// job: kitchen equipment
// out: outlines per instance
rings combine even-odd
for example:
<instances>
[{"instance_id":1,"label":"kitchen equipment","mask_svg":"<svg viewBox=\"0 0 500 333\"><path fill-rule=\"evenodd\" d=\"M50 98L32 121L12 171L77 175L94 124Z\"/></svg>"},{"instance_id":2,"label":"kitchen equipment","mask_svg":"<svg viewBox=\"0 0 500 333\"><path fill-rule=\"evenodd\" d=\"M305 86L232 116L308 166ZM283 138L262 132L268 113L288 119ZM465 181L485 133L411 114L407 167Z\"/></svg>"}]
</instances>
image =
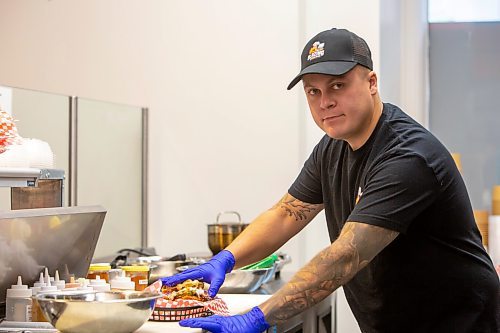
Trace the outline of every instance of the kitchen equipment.
<instances>
[{"instance_id":1,"label":"kitchen equipment","mask_svg":"<svg viewBox=\"0 0 500 333\"><path fill-rule=\"evenodd\" d=\"M219 293L230 293L234 294L239 293L251 293L257 290L269 276L271 274L274 272L274 268L263 268L265 269L260 269L244 270L240 269L234 270L226 275L225 281L222 286L219 290Z\"/></svg>"},{"instance_id":2,"label":"kitchen equipment","mask_svg":"<svg viewBox=\"0 0 500 333\"><path fill-rule=\"evenodd\" d=\"M171 276L179 272L175 269L177 268L190 263L189 261L157 261L150 264L150 268L149 283L150 284L163 277Z\"/></svg>"},{"instance_id":3,"label":"kitchen equipment","mask_svg":"<svg viewBox=\"0 0 500 333\"><path fill-rule=\"evenodd\" d=\"M137 265L148 265L150 269L149 275L149 279L148 284L151 284L163 277L171 276L179 272L175 269L178 267L190 264L192 264L194 260L199 260L195 258L187 259L185 254L179 254L169 258L165 258L160 256L147 256L139 257L134 260L130 260L130 264Z\"/></svg>"},{"instance_id":4,"label":"kitchen equipment","mask_svg":"<svg viewBox=\"0 0 500 333\"><path fill-rule=\"evenodd\" d=\"M116 333L127 333L135 331L147 321L153 311L156 298L162 297L161 293L127 291L119 292L108 291L110 292L94 292L78 293L60 292L49 294L37 295L36 298L47 318L55 328L64 333L93 333L97 332Z\"/></svg>"},{"instance_id":5,"label":"kitchen equipment","mask_svg":"<svg viewBox=\"0 0 500 333\"><path fill-rule=\"evenodd\" d=\"M210 249L214 255L216 254L228 246L249 224L242 223L241 217L239 213L235 211L224 211L226 212L221 212L217 215L215 224L208 224L208 244ZM227 222L220 222L220 217L224 215L234 215L237 217L237 221Z\"/></svg>"},{"instance_id":6,"label":"kitchen equipment","mask_svg":"<svg viewBox=\"0 0 500 333\"><path fill-rule=\"evenodd\" d=\"M11 187L10 196L12 210L38 208L59 207L63 206L64 170L11 167L0 166L0 187Z\"/></svg>"},{"instance_id":7,"label":"kitchen equipment","mask_svg":"<svg viewBox=\"0 0 500 333\"><path fill-rule=\"evenodd\" d=\"M87 272L100 232L106 213L105 209L100 206L80 206L76 207L41 208L6 211L0 211L0 265L1 269L0 280L0 306L4 305L6 289L21 275L25 284L31 285L38 280L40 273L46 266L51 273L58 269L64 280L69 280L70 274L77 276L85 276Z\"/></svg>"}]
</instances>

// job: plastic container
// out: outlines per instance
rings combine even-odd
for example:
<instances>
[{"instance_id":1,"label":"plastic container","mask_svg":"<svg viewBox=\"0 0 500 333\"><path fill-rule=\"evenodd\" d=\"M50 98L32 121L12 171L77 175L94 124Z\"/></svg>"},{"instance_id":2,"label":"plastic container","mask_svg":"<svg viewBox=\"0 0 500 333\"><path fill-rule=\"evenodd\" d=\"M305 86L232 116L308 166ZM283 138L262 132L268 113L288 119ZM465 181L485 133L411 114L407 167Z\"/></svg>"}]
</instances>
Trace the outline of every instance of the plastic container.
<instances>
[{"instance_id":1,"label":"plastic container","mask_svg":"<svg viewBox=\"0 0 500 333\"><path fill-rule=\"evenodd\" d=\"M88 286L93 288L93 290L100 292L109 291L110 289L111 288L109 283L106 283L106 281L98 276L95 278L97 279L91 280Z\"/></svg>"},{"instance_id":2,"label":"plastic container","mask_svg":"<svg viewBox=\"0 0 500 333\"><path fill-rule=\"evenodd\" d=\"M39 281L34 283L33 287L31 288L32 294L32 296L34 296L40 291L42 286L46 286L45 281L44 283L43 273L40 273Z\"/></svg>"},{"instance_id":3,"label":"plastic container","mask_svg":"<svg viewBox=\"0 0 500 333\"><path fill-rule=\"evenodd\" d=\"M493 187L492 194L492 215L496 215L496 216L500 215L500 185L496 185Z\"/></svg>"},{"instance_id":4,"label":"plastic container","mask_svg":"<svg viewBox=\"0 0 500 333\"><path fill-rule=\"evenodd\" d=\"M135 285L134 281L132 281L130 277L126 276L124 271L122 271L122 275L117 277L110 281L110 286L111 290L121 291L126 290L135 290Z\"/></svg>"},{"instance_id":5,"label":"plastic container","mask_svg":"<svg viewBox=\"0 0 500 333\"><path fill-rule=\"evenodd\" d=\"M28 322L32 321L32 290L28 289L28 285L23 285L21 276L18 276L17 285L12 285L11 289L7 289L6 296L6 321Z\"/></svg>"},{"instance_id":6,"label":"plastic container","mask_svg":"<svg viewBox=\"0 0 500 333\"><path fill-rule=\"evenodd\" d=\"M91 264L88 271L87 278L87 279L91 280L96 279L96 276L100 276L100 279L104 279L107 283L108 282L110 281L109 274L110 269L111 271L111 267L109 264L105 263L98 263L94 264Z\"/></svg>"},{"instance_id":7,"label":"plastic container","mask_svg":"<svg viewBox=\"0 0 500 333\"><path fill-rule=\"evenodd\" d=\"M141 291L145 289L148 285L149 275L149 266L141 265L136 265L134 266L122 266L121 269L125 272L125 276L129 276L134 283L136 291Z\"/></svg>"}]
</instances>

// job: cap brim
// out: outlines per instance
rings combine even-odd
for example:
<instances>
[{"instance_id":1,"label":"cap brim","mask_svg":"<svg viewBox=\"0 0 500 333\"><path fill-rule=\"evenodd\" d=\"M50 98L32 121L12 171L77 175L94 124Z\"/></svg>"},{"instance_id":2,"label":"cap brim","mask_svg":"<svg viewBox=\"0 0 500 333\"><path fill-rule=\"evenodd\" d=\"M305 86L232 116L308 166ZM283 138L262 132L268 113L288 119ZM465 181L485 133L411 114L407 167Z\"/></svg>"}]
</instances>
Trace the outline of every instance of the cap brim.
<instances>
[{"instance_id":1,"label":"cap brim","mask_svg":"<svg viewBox=\"0 0 500 333\"><path fill-rule=\"evenodd\" d=\"M291 82L286 89L289 90L295 86L302 78L303 75L310 74L318 74L337 75L341 75L346 73L358 64L354 62L342 61L329 61L321 62L311 65L307 67L298 74Z\"/></svg>"}]
</instances>

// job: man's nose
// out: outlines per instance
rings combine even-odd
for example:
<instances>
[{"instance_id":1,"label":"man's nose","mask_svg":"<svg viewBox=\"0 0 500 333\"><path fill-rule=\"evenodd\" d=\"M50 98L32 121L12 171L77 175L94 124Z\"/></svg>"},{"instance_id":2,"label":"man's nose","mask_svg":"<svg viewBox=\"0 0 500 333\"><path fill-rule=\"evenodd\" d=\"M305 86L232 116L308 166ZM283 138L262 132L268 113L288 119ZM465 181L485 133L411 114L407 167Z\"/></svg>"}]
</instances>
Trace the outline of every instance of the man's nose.
<instances>
[{"instance_id":1,"label":"man's nose","mask_svg":"<svg viewBox=\"0 0 500 333\"><path fill-rule=\"evenodd\" d=\"M335 101L332 97L327 94L322 94L320 103L320 107L323 109L328 109L334 106L335 105Z\"/></svg>"}]
</instances>

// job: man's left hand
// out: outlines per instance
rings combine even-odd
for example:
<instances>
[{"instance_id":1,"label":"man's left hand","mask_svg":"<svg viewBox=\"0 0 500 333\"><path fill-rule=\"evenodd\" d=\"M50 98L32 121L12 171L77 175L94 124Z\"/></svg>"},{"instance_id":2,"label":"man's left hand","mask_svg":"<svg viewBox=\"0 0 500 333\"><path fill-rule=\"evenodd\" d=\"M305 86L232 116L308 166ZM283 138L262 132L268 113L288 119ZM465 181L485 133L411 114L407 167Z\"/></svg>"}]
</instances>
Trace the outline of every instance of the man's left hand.
<instances>
[{"instance_id":1,"label":"man's left hand","mask_svg":"<svg viewBox=\"0 0 500 333\"><path fill-rule=\"evenodd\" d=\"M243 315L239 315L226 317L220 316L214 316L202 318L192 318L179 321L180 326L195 328L201 328L216 333L261 333L270 327L268 323L266 322L263 314L259 307L254 307L251 311Z\"/></svg>"}]
</instances>

